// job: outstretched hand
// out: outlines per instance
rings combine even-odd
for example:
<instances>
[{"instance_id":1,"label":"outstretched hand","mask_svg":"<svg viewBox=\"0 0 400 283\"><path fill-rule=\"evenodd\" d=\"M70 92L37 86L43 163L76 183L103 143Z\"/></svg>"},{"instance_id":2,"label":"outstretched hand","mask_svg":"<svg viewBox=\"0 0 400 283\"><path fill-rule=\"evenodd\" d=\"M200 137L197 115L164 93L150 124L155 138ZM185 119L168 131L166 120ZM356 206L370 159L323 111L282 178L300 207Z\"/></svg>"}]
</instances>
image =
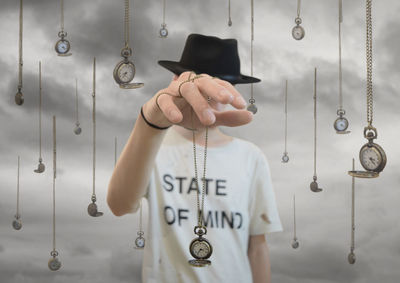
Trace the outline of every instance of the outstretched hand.
<instances>
[{"instance_id":1,"label":"outstretched hand","mask_svg":"<svg viewBox=\"0 0 400 283\"><path fill-rule=\"evenodd\" d=\"M175 77L167 88L159 91L156 95L143 106L143 111L147 120L160 127L166 127L174 124L182 126L189 129L210 126L227 126L231 127L240 126L251 122L253 114L245 109L246 103L241 95L229 82L214 78L206 74L196 75L192 72L184 72L179 77ZM224 105L231 105L236 109L232 110L224 110Z\"/></svg>"}]
</instances>

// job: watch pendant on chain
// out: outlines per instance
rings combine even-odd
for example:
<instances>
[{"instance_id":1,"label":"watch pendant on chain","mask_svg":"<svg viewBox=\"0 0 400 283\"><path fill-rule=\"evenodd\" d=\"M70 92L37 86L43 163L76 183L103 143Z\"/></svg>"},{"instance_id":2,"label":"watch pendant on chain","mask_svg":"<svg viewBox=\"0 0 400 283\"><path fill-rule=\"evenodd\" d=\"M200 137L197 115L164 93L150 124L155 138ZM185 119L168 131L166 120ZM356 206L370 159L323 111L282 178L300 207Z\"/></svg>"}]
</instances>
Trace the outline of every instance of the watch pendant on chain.
<instances>
[{"instance_id":1,"label":"watch pendant on chain","mask_svg":"<svg viewBox=\"0 0 400 283\"><path fill-rule=\"evenodd\" d=\"M211 257L213 249L209 241L202 236L208 233L206 227L202 226L197 226L194 228L194 232L198 237L192 240L189 247L190 252L194 259L190 260L189 259L189 264L196 267L203 267L209 265L211 265L211 261L207 259Z\"/></svg>"},{"instance_id":2,"label":"watch pendant on chain","mask_svg":"<svg viewBox=\"0 0 400 283\"><path fill-rule=\"evenodd\" d=\"M344 117L345 113L345 111L341 109L342 110L338 110L337 113L339 117L334 121L334 129L336 130L337 134L347 134L351 132L347 130L349 125L349 124L348 120Z\"/></svg>"},{"instance_id":3,"label":"watch pendant on chain","mask_svg":"<svg viewBox=\"0 0 400 283\"><path fill-rule=\"evenodd\" d=\"M348 171L351 176L362 178L374 178L378 177L380 172L382 172L386 165L387 160L385 152L381 146L372 141L377 138L377 129L371 126L369 126L364 128L364 138L368 139L368 143L364 144L360 150L359 156L361 165L367 171Z\"/></svg>"},{"instance_id":4,"label":"watch pendant on chain","mask_svg":"<svg viewBox=\"0 0 400 283\"><path fill-rule=\"evenodd\" d=\"M305 31L303 27L301 25L302 21L301 18L297 17L295 20L296 25L292 30L292 35L294 39L299 40L303 39L305 35Z\"/></svg>"},{"instance_id":5,"label":"watch pendant on chain","mask_svg":"<svg viewBox=\"0 0 400 283\"><path fill-rule=\"evenodd\" d=\"M166 27L167 26L164 22L161 26L161 30L160 28L159 33L160 38L167 38L168 36L168 31Z\"/></svg>"},{"instance_id":6,"label":"watch pendant on chain","mask_svg":"<svg viewBox=\"0 0 400 283\"><path fill-rule=\"evenodd\" d=\"M143 249L145 246L145 238L143 237L144 233L143 231L139 231L138 234L138 236L135 241L135 248L138 249Z\"/></svg>"},{"instance_id":7,"label":"watch pendant on chain","mask_svg":"<svg viewBox=\"0 0 400 283\"><path fill-rule=\"evenodd\" d=\"M132 50L130 47L126 47L122 49L121 54L123 58L115 67L114 69L113 76L118 85L119 84L120 88L127 89L134 89L142 87L145 84L141 83L131 83L135 76L136 68L135 70L135 65L129 59L129 58L132 54Z\"/></svg>"},{"instance_id":8,"label":"watch pendant on chain","mask_svg":"<svg viewBox=\"0 0 400 283\"><path fill-rule=\"evenodd\" d=\"M71 50L70 49L70 43L65 37L67 36L67 32L61 31L57 34L61 38L56 42L55 47L55 51L57 52L58 56L69 56L73 54L68 52Z\"/></svg>"},{"instance_id":9,"label":"watch pendant on chain","mask_svg":"<svg viewBox=\"0 0 400 283\"><path fill-rule=\"evenodd\" d=\"M48 266L51 271L56 271L60 269L61 267L61 263L58 258L58 252L56 251L52 251L51 254L52 258L50 258L48 262Z\"/></svg>"}]
</instances>

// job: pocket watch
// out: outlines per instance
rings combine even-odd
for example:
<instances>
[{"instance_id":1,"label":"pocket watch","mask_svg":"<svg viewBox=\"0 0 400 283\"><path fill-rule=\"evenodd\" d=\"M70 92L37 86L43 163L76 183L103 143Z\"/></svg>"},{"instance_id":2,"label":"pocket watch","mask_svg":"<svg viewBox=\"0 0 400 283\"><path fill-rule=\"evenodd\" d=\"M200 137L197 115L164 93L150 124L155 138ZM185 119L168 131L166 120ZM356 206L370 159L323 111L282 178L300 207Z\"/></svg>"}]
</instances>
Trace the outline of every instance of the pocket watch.
<instances>
[{"instance_id":1,"label":"pocket watch","mask_svg":"<svg viewBox=\"0 0 400 283\"><path fill-rule=\"evenodd\" d=\"M35 171L33 172L38 173L43 173L45 170L45 166L42 162L42 158L39 158L39 161L38 168L33 170Z\"/></svg>"},{"instance_id":2,"label":"pocket watch","mask_svg":"<svg viewBox=\"0 0 400 283\"><path fill-rule=\"evenodd\" d=\"M127 89L135 89L144 86L144 84L142 83L131 83L135 75L136 70L135 69L135 65L129 59L129 58L132 54L132 49L128 47L122 49L121 54L123 58L123 60L118 63L117 64L114 69L113 76L116 82L119 84L120 88Z\"/></svg>"},{"instance_id":3,"label":"pocket watch","mask_svg":"<svg viewBox=\"0 0 400 283\"><path fill-rule=\"evenodd\" d=\"M207 259L212 255L212 253L213 249L209 241L203 237L207 232L207 230L205 226L196 226L194 229L195 234L199 236L191 241L189 248L191 255L196 259L190 260L189 259L189 264L196 267L203 267L207 265L211 265L211 261Z\"/></svg>"},{"instance_id":4,"label":"pocket watch","mask_svg":"<svg viewBox=\"0 0 400 283\"><path fill-rule=\"evenodd\" d=\"M22 224L20 215L15 215L15 219L13 220L12 225L15 230L20 230L22 228Z\"/></svg>"},{"instance_id":5,"label":"pocket watch","mask_svg":"<svg viewBox=\"0 0 400 283\"><path fill-rule=\"evenodd\" d=\"M288 152L284 152L283 156L282 157L282 163L288 163L289 161L289 157L287 153Z\"/></svg>"},{"instance_id":6,"label":"pocket watch","mask_svg":"<svg viewBox=\"0 0 400 283\"><path fill-rule=\"evenodd\" d=\"M22 105L24 102L24 97L22 93L22 91L19 87L18 90L15 96L15 103L18 105Z\"/></svg>"},{"instance_id":7,"label":"pocket watch","mask_svg":"<svg viewBox=\"0 0 400 283\"><path fill-rule=\"evenodd\" d=\"M311 191L316 192L321 192L322 190L322 188L319 188L319 186L317 182L317 177L315 176L313 176L313 182L310 183L310 187Z\"/></svg>"},{"instance_id":8,"label":"pocket watch","mask_svg":"<svg viewBox=\"0 0 400 283\"><path fill-rule=\"evenodd\" d=\"M75 125L77 126L74 128L74 132L76 135L80 135L82 131L81 126L80 128L80 123L76 123Z\"/></svg>"},{"instance_id":9,"label":"pocket watch","mask_svg":"<svg viewBox=\"0 0 400 283\"><path fill-rule=\"evenodd\" d=\"M140 231L136 234L138 234L138 236L135 241L135 248L138 249L143 249L145 246L145 238L143 237L144 233L143 231Z\"/></svg>"},{"instance_id":10,"label":"pocket watch","mask_svg":"<svg viewBox=\"0 0 400 283\"><path fill-rule=\"evenodd\" d=\"M361 164L366 171L348 171L351 176L363 178L373 178L378 177L380 172L385 168L387 161L385 152L382 147L372 141L377 138L377 129L371 126L364 127L364 138L368 139L368 143L364 144L360 150L359 156Z\"/></svg>"},{"instance_id":11,"label":"pocket watch","mask_svg":"<svg viewBox=\"0 0 400 283\"><path fill-rule=\"evenodd\" d=\"M291 245L293 249L297 249L299 246L299 242L297 238L294 238L292 241Z\"/></svg>"},{"instance_id":12,"label":"pocket watch","mask_svg":"<svg viewBox=\"0 0 400 283\"><path fill-rule=\"evenodd\" d=\"M340 116L335 120L334 125L334 129L336 130L337 134L347 134L351 132L349 131L347 131L349 124L348 120L344 117L345 111L341 109L340 108L337 112L337 114Z\"/></svg>"},{"instance_id":13,"label":"pocket watch","mask_svg":"<svg viewBox=\"0 0 400 283\"><path fill-rule=\"evenodd\" d=\"M301 18L297 17L295 20L296 25L292 30L292 35L294 39L299 40L303 39L305 35L305 31L303 27L300 25L302 22Z\"/></svg>"},{"instance_id":14,"label":"pocket watch","mask_svg":"<svg viewBox=\"0 0 400 283\"><path fill-rule=\"evenodd\" d=\"M356 257L353 251L351 251L348 255L348 261L350 264L354 264L356 260Z\"/></svg>"},{"instance_id":15,"label":"pocket watch","mask_svg":"<svg viewBox=\"0 0 400 283\"><path fill-rule=\"evenodd\" d=\"M53 251L51 252L52 258L50 258L48 262L48 266L51 271L56 271L60 269L61 267L61 263L58 258L58 253L57 251Z\"/></svg>"},{"instance_id":16,"label":"pocket watch","mask_svg":"<svg viewBox=\"0 0 400 283\"><path fill-rule=\"evenodd\" d=\"M88 214L93 217L99 217L103 215L103 212L99 212L97 206L98 205L94 202L93 202L88 205Z\"/></svg>"},{"instance_id":17,"label":"pocket watch","mask_svg":"<svg viewBox=\"0 0 400 283\"><path fill-rule=\"evenodd\" d=\"M66 39L64 38L67 36L67 32L60 31L57 35L61 38L56 42L55 47L55 51L57 52L58 56L69 56L73 54L68 52L71 50L70 49L70 42Z\"/></svg>"},{"instance_id":18,"label":"pocket watch","mask_svg":"<svg viewBox=\"0 0 400 283\"><path fill-rule=\"evenodd\" d=\"M160 28L159 33L160 38L167 38L168 34L168 29L167 31L166 25L164 22L161 26L161 30Z\"/></svg>"}]
</instances>

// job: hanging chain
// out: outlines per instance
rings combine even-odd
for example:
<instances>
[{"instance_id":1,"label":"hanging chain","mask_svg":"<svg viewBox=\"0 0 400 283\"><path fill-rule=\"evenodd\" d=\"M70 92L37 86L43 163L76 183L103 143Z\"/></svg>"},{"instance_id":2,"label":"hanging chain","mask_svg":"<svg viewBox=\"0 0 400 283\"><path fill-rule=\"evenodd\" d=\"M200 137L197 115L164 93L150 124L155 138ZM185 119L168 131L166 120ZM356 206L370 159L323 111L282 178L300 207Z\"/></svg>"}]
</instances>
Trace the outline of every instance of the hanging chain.
<instances>
[{"instance_id":1,"label":"hanging chain","mask_svg":"<svg viewBox=\"0 0 400 283\"><path fill-rule=\"evenodd\" d=\"M129 40L130 40L129 36L130 30L129 23L129 1L131 0L125 0L125 15L124 28L125 36L124 34L125 40L125 48L129 48Z\"/></svg>"},{"instance_id":2,"label":"hanging chain","mask_svg":"<svg viewBox=\"0 0 400 283\"><path fill-rule=\"evenodd\" d=\"M20 179L20 156L18 156L17 178L17 212L16 217L18 218L20 214L19 213L19 195Z\"/></svg>"},{"instance_id":3,"label":"hanging chain","mask_svg":"<svg viewBox=\"0 0 400 283\"><path fill-rule=\"evenodd\" d=\"M288 82L286 79L285 96L285 154L287 151L287 123L288 117L287 112L288 114L287 103L288 86Z\"/></svg>"},{"instance_id":4,"label":"hanging chain","mask_svg":"<svg viewBox=\"0 0 400 283\"><path fill-rule=\"evenodd\" d=\"M317 157L316 159L317 153L317 68L315 68L314 79L314 177L318 176L317 175L316 170Z\"/></svg>"},{"instance_id":5,"label":"hanging chain","mask_svg":"<svg viewBox=\"0 0 400 283\"><path fill-rule=\"evenodd\" d=\"M61 32L64 33L64 2L65 1L61 0Z\"/></svg>"},{"instance_id":6,"label":"hanging chain","mask_svg":"<svg viewBox=\"0 0 400 283\"><path fill-rule=\"evenodd\" d=\"M143 232L142 225L142 198L140 201L140 212L139 227L139 232Z\"/></svg>"},{"instance_id":7,"label":"hanging chain","mask_svg":"<svg viewBox=\"0 0 400 283\"><path fill-rule=\"evenodd\" d=\"M93 111L92 115L93 127L93 193L92 197L96 198L95 189L95 174L96 154L96 98L95 100L96 94L96 82L95 84L96 78L96 58L94 58L93 65L93 91L92 95L93 101Z\"/></svg>"},{"instance_id":8,"label":"hanging chain","mask_svg":"<svg viewBox=\"0 0 400 283\"><path fill-rule=\"evenodd\" d=\"M342 0L339 0L339 25L338 23L339 29L339 36L338 34L339 40L339 110L343 110L343 103L342 84L342 34L341 30L343 19L342 4Z\"/></svg>"},{"instance_id":9,"label":"hanging chain","mask_svg":"<svg viewBox=\"0 0 400 283\"><path fill-rule=\"evenodd\" d=\"M163 0L163 25L165 25L165 20L166 6L166 0Z\"/></svg>"},{"instance_id":10,"label":"hanging chain","mask_svg":"<svg viewBox=\"0 0 400 283\"><path fill-rule=\"evenodd\" d=\"M298 0L297 3L297 18L300 18L301 2L301 0Z\"/></svg>"},{"instance_id":11,"label":"hanging chain","mask_svg":"<svg viewBox=\"0 0 400 283\"><path fill-rule=\"evenodd\" d=\"M202 185L202 189L200 193L200 188L198 178L197 154L196 150L195 131L195 130L192 131L193 147L194 158L195 180L197 188L197 198L198 220L198 226L203 226L204 201L205 197L206 177L206 161L207 157L208 139L208 127L206 127L205 134L204 158L203 168ZM192 123L193 121L193 110L192 112ZM201 201L200 203L200 198L199 196L201 193Z\"/></svg>"},{"instance_id":12,"label":"hanging chain","mask_svg":"<svg viewBox=\"0 0 400 283\"><path fill-rule=\"evenodd\" d=\"M23 0L20 0L20 6L19 25L19 75L18 90L21 91L23 84L22 79L23 73L22 75L23 61L23 17Z\"/></svg>"},{"instance_id":13,"label":"hanging chain","mask_svg":"<svg viewBox=\"0 0 400 283\"><path fill-rule=\"evenodd\" d=\"M231 0L228 0L228 10L229 22L231 22Z\"/></svg>"},{"instance_id":14,"label":"hanging chain","mask_svg":"<svg viewBox=\"0 0 400 283\"><path fill-rule=\"evenodd\" d=\"M353 175L352 180L352 215L351 234L351 251L353 252L355 248L355 209L355 178ZM353 157L352 165L352 169L353 171L355 170L355 166L354 164L355 162Z\"/></svg>"},{"instance_id":15,"label":"hanging chain","mask_svg":"<svg viewBox=\"0 0 400 283\"><path fill-rule=\"evenodd\" d=\"M366 0L366 48L367 70L367 118L368 126L372 126L373 118L373 96L372 73L373 62L372 45L372 0Z\"/></svg>"},{"instance_id":16,"label":"hanging chain","mask_svg":"<svg viewBox=\"0 0 400 283\"><path fill-rule=\"evenodd\" d=\"M79 106L78 102L79 104L78 99L78 82L77 78L75 79L76 83L76 123L79 124Z\"/></svg>"},{"instance_id":17,"label":"hanging chain","mask_svg":"<svg viewBox=\"0 0 400 283\"><path fill-rule=\"evenodd\" d=\"M254 0L251 0L251 76L253 76L253 67L254 69L253 62L253 56L254 50L253 52L254 32ZM250 103L254 103L255 102L253 92L253 83L251 83L251 98Z\"/></svg>"},{"instance_id":18,"label":"hanging chain","mask_svg":"<svg viewBox=\"0 0 400 283\"><path fill-rule=\"evenodd\" d=\"M39 61L39 159L42 160L42 116L42 78L41 73L42 75L41 68L41 61Z\"/></svg>"},{"instance_id":19,"label":"hanging chain","mask_svg":"<svg viewBox=\"0 0 400 283\"><path fill-rule=\"evenodd\" d=\"M56 118L57 117L53 116L53 250L55 253L56 249L56 225L55 204L56 206L55 199L55 189L56 169Z\"/></svg>"},{"instance_id":20,"label":"hanging chain","mask_svg":"<svg viewBox=\"0 0 400 283\"><path fill-rule=\"evenodd\" d=\"M295 195L293 196L294 212L294 239L298 238L296 236L296 204Z\"/></svg>"}]
</instances>

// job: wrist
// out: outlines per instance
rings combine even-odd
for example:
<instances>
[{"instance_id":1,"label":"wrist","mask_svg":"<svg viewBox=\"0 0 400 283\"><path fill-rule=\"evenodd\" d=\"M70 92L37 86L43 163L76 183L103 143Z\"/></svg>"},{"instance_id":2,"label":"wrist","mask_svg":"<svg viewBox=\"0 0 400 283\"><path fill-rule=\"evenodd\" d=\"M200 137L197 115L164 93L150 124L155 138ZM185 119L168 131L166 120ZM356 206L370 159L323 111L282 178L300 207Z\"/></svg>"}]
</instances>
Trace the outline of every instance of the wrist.
<instances>
[{"instance_id":1,"label":"wrist","mask_svg":"<svg viewBox=\"0 0 400 283\"><path fill-rule=\"evenodd\" d=\"M149 124L151 124L157 128L166 128L171 126L174 125L170 122L168 120L165 116L161 110L156 104L153 98L142 106L142 109L141 109L144 120Z\"/></svg>"}]
</instances>

